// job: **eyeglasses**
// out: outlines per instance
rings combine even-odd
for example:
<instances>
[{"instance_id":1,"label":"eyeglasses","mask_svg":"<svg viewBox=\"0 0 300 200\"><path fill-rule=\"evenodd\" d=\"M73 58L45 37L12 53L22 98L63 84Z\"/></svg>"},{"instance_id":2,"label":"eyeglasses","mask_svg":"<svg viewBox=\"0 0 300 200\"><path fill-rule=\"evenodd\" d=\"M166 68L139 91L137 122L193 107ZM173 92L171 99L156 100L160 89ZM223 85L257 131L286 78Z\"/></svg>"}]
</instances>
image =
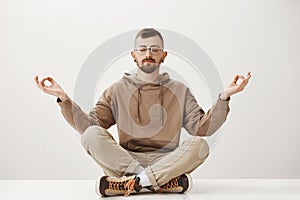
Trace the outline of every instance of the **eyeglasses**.
<instances>
[{"instance_id":1,"label":"eyeglasses","mask_svg":"<svg viewBox=\"0 0 300 200\"><path fill-rule=\"evenodd\" d=\"M157 55L163 50L159 47L154 46L150 47L146 48L148 47L139 47L133 50L135 51L140 55L145 55L148 49L152 55Z\"/></svg>"}]
</instances>

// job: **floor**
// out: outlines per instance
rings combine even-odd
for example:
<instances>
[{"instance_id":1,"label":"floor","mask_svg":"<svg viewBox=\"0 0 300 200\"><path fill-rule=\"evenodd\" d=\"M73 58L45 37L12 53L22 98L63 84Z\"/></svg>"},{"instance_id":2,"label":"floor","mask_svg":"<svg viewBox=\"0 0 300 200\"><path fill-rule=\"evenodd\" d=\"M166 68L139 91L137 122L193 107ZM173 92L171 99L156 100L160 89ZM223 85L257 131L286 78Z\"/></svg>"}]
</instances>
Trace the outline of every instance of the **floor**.
<instances>
[{"instance_id":1,"label":"floor","mask_svg":"<svg viewBox=\"0 0 300 200\"><path fill-rule=\"evenodd\" d=\"M128 197L113 197L105 198L97 196L94 191L94 185L95 181L91 180L19 180L0 180L0 199L3 200L49 200L97 200L101 199L112 200L120 199L135 200L148 200L152 199L161 200L170 200L174 199L183 200L214 200L218 199L257 200L261 199L265 200L269 199L276 200L300 200L300 179L207 179L205 180L194 180L193 188L187 194L146 194L132 195Z\"/></svg>"}]
</instances>

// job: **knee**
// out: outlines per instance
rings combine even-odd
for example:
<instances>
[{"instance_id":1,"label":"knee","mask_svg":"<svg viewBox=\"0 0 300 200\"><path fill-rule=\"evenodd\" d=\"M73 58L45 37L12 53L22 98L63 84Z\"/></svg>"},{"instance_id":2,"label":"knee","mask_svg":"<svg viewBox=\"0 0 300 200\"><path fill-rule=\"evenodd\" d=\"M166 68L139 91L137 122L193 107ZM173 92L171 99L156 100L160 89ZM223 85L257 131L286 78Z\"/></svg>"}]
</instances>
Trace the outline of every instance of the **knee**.
<instances>
[{"instance_id":1,"label":"knee","mask_svg":"<svg viewBox=\"0 0 300 200\"><path fill-rule=\"evenodd\" d=\"M89 143L94 141L102 135L100 134L104 134L106 130L103 128L99 126L93 125L94 126L89 126L83 133L81 136L81 142L84 146Z\"/></svg>"},{"instance_id":2,"label":"knee","mask_svg":"<svg viewBox=\"0 0 300 200\"><path fill-rule=\"evenodd\" d=\"M195 147L194 152L201 160L207 158L209 154L209 146L206 140L199 136L196 136L192 138L192 143L194 144L193 146Z\"/></svg>"}]
</instances>

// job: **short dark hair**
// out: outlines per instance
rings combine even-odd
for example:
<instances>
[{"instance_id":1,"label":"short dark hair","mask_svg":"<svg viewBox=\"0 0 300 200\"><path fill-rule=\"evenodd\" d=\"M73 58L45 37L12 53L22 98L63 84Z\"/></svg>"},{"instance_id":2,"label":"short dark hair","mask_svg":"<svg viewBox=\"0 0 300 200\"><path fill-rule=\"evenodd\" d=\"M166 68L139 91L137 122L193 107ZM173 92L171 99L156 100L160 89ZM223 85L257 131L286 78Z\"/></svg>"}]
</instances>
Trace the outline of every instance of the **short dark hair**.
<instances>
[{"instance_id":1,"label":"short dark hair","mask_svg":"<svg viewBox=\"0 0 300 200\"><path fill-rule=\"evenodd\" d=\"M145 29L141 29L137 34L135 38L134 45L136 44L136 40L140 37L143 38L147 38L157 36L161 39L163 47L164 47L164 41L162 36L161 33L156 30L157 29L151 28L143 28Z\"/></svg>"}]
</instances>

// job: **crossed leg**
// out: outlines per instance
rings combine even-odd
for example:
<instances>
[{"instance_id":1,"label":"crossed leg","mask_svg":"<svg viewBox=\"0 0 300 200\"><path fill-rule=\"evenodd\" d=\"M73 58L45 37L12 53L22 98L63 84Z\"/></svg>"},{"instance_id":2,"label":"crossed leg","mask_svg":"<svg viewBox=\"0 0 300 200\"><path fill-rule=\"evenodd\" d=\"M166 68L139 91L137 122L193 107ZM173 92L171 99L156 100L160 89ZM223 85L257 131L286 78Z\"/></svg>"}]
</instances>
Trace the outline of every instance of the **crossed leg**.
<instances>
[{"instance_id":1,"label":"crossed leg","mask_svg":"<svg viewBox=\"0 0 300 200\"><path fill-rule=\"evenodd\" d=\"M118 144L107 130L98 126L89 126L82 135L81 140L83 145L87 152L100 166L104 171L106 175L117 177L121 177L127 174L135 174L138 167L144 167L147 175L151 183L156 190L161 186L170 180L185 173L190 173L205 161L209 154L209 148L207 142L201 137L197 136L187 139L173 151L169 153L157 153L157 152L142 154L144 153L135 153L126 150ZM153 158L148 166L146 166L140 161L143 160L143 156Z\"/></svg>"}]
</instances>

